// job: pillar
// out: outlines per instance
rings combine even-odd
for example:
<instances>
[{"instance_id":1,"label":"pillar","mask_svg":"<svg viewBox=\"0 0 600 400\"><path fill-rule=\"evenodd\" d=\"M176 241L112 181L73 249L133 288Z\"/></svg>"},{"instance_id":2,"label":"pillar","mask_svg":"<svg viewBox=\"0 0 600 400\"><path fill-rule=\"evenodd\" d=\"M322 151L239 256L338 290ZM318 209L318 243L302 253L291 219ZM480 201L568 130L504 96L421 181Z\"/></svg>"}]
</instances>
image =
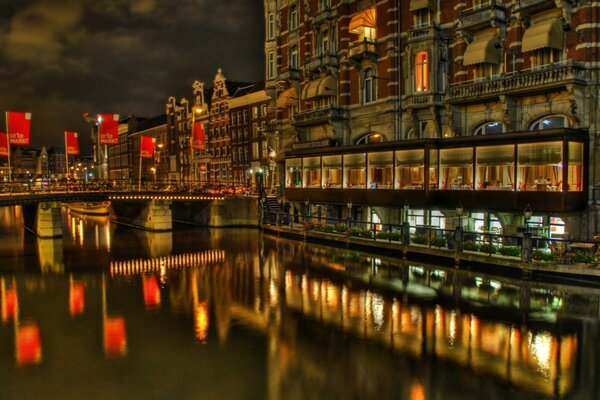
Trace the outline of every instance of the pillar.
<instances>
[{"instance_id":1,"label":"pillar","mask_svg":"<svg viewBox=\"0 0 600 400\"><path fill-rule=\"evenodd\" d=\"M40 202L37 206L34 225L33 229L29 228L34 234L40 238L62 238L63 234L62 227L62 223L61 202Z\"/></svg>"},{"instance_id":2,"label":"pillar","mask_svg":"<svg viewBox=\"0 0 600 400\"><path fill-rule=\"evenodd\" d=\"M143 228L152 231L172 231L172 222L171 201L165 200L150 200L147 205L147 211L144 216L146 220L142 220Z\"/></svg>"}]
</instances>

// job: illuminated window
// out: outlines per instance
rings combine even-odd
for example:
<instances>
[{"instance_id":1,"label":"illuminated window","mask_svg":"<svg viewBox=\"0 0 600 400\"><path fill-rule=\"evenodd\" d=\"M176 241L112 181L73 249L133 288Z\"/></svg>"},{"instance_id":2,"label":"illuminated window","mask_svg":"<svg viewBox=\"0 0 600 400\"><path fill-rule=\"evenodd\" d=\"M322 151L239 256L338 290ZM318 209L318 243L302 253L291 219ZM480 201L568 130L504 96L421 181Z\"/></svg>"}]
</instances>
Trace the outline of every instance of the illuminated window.
<instances>
[{"instance_id":1,"label":"illuminated window","mask_svg":"<svg viewBox=\"0 0 600 400\"><path fill-rule=\"evenodd\" d=\"M393 152L389 151L390 152L377 152L368 154L368 188L373 189L393 189Z\"/></svg>"},{"instance_id":2,"label":"illuminated window","mask_svg":"<svg viewBox=\"0 0 600 400\"><path fill-rule=\"evenodd\" d=\"M415 56L415 92L422 92L429 91L429 68L428 55L427 51L420 51Z\"/></svg>"},{"instance_id":3,"label":"illuminated window","mask_svg":"<svg viewBox=\"0 0 600 400\"><path fill-rule=\"evenodd\" d=\"M302 159L298 158L299 159L290 159L286 160L286 187L293 188L298 187L302 187Z\"/></svg>"},{"instance_id":4,"label":"illuminated window","mask_svg":"<svg viewBox=\"0 0 600 400\"><path fill-rule=\"evenodd\" d=\"M333 156L322 156L322 177L323 181L322 184L324 188L342 188L342 155L335 155Z\"/></svg>"},{"instance_id":5,"label":"illuminated window","mask_svg":"<svg viewBox=\"0 0 600 400\"><path fill-rule=\"evenodd\" d=\"M535 50L532 56L530 57L531 67L535 69L544 67L562 61L562 50L548 47Z\"/></svg>"},{"instance_id":6,"label":"illuminated window","mask_svg":"<svg viewBox=\"0 0 600 400\"><path fill-rule=\"evenodd\" d=\"M344 155L343 159L344 167L344 188L352 188L365 189L366 185L366 154L362 153L360 154L352 154Z\"/></svg>"},{"instance_id":7,"label":"illuminated window","mask_svg":"<svg viewBox=\"0 0 600 400\"><path fill-rule=\"evenodd\" d=\"M562 150L562 142L547 142L539 143L519 144L517 149L518 155L518 191L562 191L563 186L562 181L563 157Z\"/></svg>"},{"instance_id":8,"label":"illuminated window","mask_svg":"<svg viewBox=\"0 0 600 400\"><path fill-rule=\"evenodd\" d=\"M473 190L473 149L469 147L467 148L460 148L444 149L440 150L440 177L442 190Z\"/></svg>"},{"instance_id":9,"label":"illuminated window","mask_svg":"<svg viewBox=\"0 0 600 400\"><path fill-rule=\"evenodd\" d=\"M376 89L375 78L374 74L373 69L370 68L365 71L364 75L363 86L363 104L371 103L376 100Z\"/></svg>"},{"instance_id":10,"label":"illuminated window","mask_svg":"<svg viewBox=\"0 0 600 400\"><path fill-rule=\"evenodd\" d=\"M321 157L307 157L303 159L303 175L304 187L309 188L321 188Z\"/></svg>"},{"instance_id":11,"label":"illuminated window","mask_svg":"<svg viewBox=\"0 0 600 400\"><path fill-rule=\"evenodd\" d=\"M507 191L514 190L514 145L499 145L495 146L481 146L476 148L476 190L502 190Z\"/></svg>"},{"instance_id":12,"label":"illuminated window","mask_svg":"<svg viewBox=\"0 0 600 400\"><path fill-rule=\"evenodd\" d=\"M583 191L583 166L584 152L583 143L573 142L568 142L569 156L568 179L568 191Z\"/></svg>"},{"instance_id":13,"label":"illuminated window","mask_svg":"<svg viewBox=\"0 0 600 400\"><path fill-rule=\"evenodd\" d=\"M424 163L424 149L416 149L414 150L400 150L395 152L395 157L396 161L395 168L395 189L412 190L423 190L425 168Z\"/></svg>"},{"instance_id":14,"label":"illuminated window","mask_svg":"<svg viewBox=\"0 0 600 400\"><path fill-rule=\"evenodd\" d=\"M496 121L487 122L479 126L474 130L473 135L477 136L480 135L486 135L502 133L505 131L505 127L503 123Z\"/></svg>"}]
</instances>

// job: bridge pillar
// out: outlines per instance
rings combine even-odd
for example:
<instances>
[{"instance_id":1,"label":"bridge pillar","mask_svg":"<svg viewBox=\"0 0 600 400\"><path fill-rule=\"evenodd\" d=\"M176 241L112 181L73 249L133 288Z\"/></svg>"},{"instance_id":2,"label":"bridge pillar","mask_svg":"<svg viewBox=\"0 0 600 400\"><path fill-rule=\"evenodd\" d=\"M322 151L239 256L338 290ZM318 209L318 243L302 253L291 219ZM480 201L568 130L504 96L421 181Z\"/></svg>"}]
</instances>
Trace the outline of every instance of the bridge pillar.
<instances>
[{"instance_id":1,"label":"bridge pillar","mask_svg":"<svg viewBox=\"0 0 600 400\"><path fill-rule=\"evenodd\" d=\"M150 231L172 231L172 220L171 201L163 200L152 200L148 202L147 209L147 213L145 213L145 221L143 221L144 228Z\"/></svg>"},{"instance_id":2,"label":"bridge pillar","mask_svg":"<svg viewBox=\"0 0 600 400\"><path fill-rule=\"evenodd\" d=\"M62 238L63 233L62 226L61 202L40 202L36 205L24 206L28 210L24 210L25 224L25 228L33 233L40 238Z\"/></svg>"},{"instance_id":3,"label":"bridge pillar","mask_svg":"<svg viewBox=\"0 0 600 400\"><path fill-rule=\"evenodd\" d=\"M114 216L117 222L153 232L163 232L172 230L172 213L171 209L172 201L168 200L151 199L147 200L133 200L129 199L125 200L111 200Z\"/></svg>"}]
</instances>

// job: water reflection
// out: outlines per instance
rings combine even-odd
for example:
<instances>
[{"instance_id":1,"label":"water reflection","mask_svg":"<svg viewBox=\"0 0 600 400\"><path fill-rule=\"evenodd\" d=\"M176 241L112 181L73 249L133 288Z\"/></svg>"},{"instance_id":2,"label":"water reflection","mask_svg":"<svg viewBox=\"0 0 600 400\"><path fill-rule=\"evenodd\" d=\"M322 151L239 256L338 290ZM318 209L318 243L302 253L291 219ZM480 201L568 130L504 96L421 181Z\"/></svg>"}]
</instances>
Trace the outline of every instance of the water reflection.
<instances>
[{"instance_id":1,"label":"water reflection","mask_svg":"<svg viewBox=\"0 0 600 400\"><path fill-rule=\"evenodd\" d=\"M2 318L0 329L0 398L81 398L82 382L98 389L86 394L86 398L226 398L310 399L315 398L422 399L499 398L522 399L554 398L593 399L598 397L600 289L512 280L484 274L413 263L266 236L257 237L254 230L213 230L171 233L164 245L158 236L110 227L113 246L98 252L84 222L83 247L77 228L74 242L64 239L63 274L21 274L10 271L0 274ZM90 253L101 268L90 268Z\"/></svg>"}]
</instances>

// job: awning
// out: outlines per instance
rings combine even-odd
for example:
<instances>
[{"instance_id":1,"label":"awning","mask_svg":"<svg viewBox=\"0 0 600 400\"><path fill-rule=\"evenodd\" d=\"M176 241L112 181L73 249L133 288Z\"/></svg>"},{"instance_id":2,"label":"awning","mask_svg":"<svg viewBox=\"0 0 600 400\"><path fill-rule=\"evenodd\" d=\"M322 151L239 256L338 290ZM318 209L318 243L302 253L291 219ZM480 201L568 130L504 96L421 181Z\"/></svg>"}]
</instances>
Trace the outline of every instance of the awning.
<instances>
[{"instance_id":1,"label":"awning","mask_svg":"<svg viewBox=\"0 0 600 400\"><path fill-rule=\"evenodd\" d=\"M564 49L564 41L563 20L560 18L552 18L537 22L525 31L522 41L522 51L527 52L543 48Z\"/></svg>"},{"instance_id":2,"label":"awning","mask_svg":"<svg viewBox=\"0 0 600 400\"><path fill-rule=\"evenodd\" d=\"M435 11L436 7L436 1L434 0L410 0L410 6L409 11L412 11L411 12L423 9L429 9Z\"/></svg>"},{"instance_id":3,"label":"awning","mask_svg":"<svg viewBox=\"0 0 600 400\"><path fill-rule=\"evenodd\" d=\"M280 109L284 109L288 107L293 106L298 104L298 96L297 91L295 87L291 87L283 91L278 97L276 103L276 107Z\"/></svg>"},{"instance_id":4,"label":"awning","mask_svg":"<svg viewBox=\"0 0 600 400\"><path fill-rule=\"evenodd\" d=\"M320 83L320 79L316 79L311 81L307 84L304 87L302 91L302 99L307 100L307 99L311 99L317 97L319 85Z\"/></svg>"},{"instance_id":5,"label":"awning","mask_svg":"<svg viewBox=\"0 0 600 400\"><path fill-rule=\"evenodd\" d=\"M332 74L320 79L319 88L318 86L317 96L322 97L333 96L337 96L337 80Z\"/></svg>"},{"instance_id":6,"label":"awning","mask_svg":"<svg viewBox=\"0 0 600 400\"><path fill-rule=\"evenodd\" d=\"M302 93L302 98L305 100L320 97L337 96L337 81L335 77L331 75L326 76L326 77L310 81L307 85L304 86Z\"/></svg>"},{"instance_id":7,"label":"awning","mask_svg":"<svg viewBox=\"0 0 600 400\"><path fill-rule=\"evenodd\" d=\"M489 35L478 37L476 37L474 41L468 45L464 54L463 65L466 66L482 63L499 64L502 58L501 49L495 47L497 41L495 36Z\"/></svg>"},{"instance_id":8,"label":"awning","mask_svg":"<svg viewBox=\"0 0 600 400\"><path fill-rule=\"evenodd\" d=\"M376 12L375 7L371 7L367 9L360 12L351 19L349 25L349 32L357 34L362 32L366 28L376 28Z\"/></svg>"}]
</instances>

